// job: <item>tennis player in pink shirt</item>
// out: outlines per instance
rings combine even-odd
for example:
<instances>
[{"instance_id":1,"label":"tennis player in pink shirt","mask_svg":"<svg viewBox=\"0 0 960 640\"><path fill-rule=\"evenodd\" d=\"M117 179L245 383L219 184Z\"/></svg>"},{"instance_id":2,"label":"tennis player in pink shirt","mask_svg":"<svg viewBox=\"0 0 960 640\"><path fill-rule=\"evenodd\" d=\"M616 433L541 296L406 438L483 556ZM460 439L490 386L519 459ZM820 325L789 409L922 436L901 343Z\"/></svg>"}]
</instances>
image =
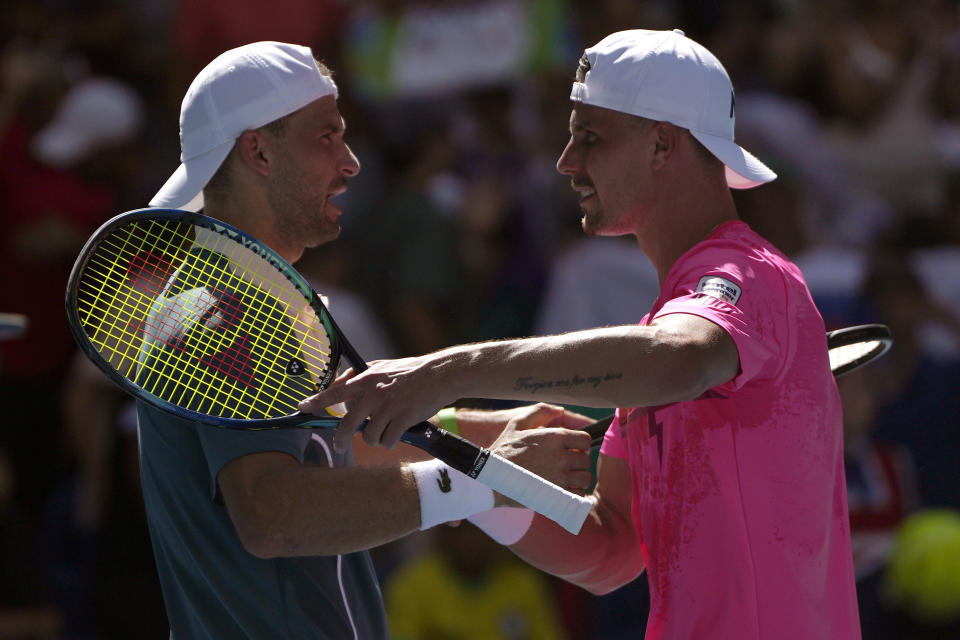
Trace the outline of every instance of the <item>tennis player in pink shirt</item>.
<instances>
[{"instance_id":1,"label":"tennis player in pink shirt","mask_svg":"<svg viewBox=\"0 0 960 640\"><path fill-rule=\"evenodd\" d=\"M812 302L799 270L743 222L730 220L676 261L650 314L640 322L644 325L672 314L693 314L721 326L737 345L741 368L736 376L691 401L619 410L600 452L630 462L632 489L632 516L640 536L651 593L648 638L847 638L859 636L843 466L840 398L829 372L823 322Z\"/></svg>"},{"instance_id":2,"label":"tennis player in pink shirt","mask_svg":"<svg viewBox=\"0 0 960 640\"><path fill-rule=\"evenodd\" d=\"M860 638L843 468L840 398L828 364L824 325L797 266L739 219L729 189L757 187L777 176L734 141L735 100L729 76L714 55L679 31L630 30L611 34L583 53L571 94L570 139L556 165L579 196L584 231L591 235L633 235L658 272L661 290L652 310L636 325L599 328L560 335L457 346L415 358L375 362L364 374L345 373L336 385L302 402L301 409L315 412L341 401L349 407L337 435L342 447L363 418L370 418L362 437L369 443L393 447L406 427L467 396L620 407L601 447L593 495L597 503L578 537L526 509L497 508L469 519L531 564L597 593L608 593L646 571L651 593L647 640L846 640ZM505 434L531 425L510 411L489 413L487 421L503 426ZM549 405L538 413L569 425L572 417ZM572 469L568 486L591 483L582 470Z\"/></svg>"}]
</instances>

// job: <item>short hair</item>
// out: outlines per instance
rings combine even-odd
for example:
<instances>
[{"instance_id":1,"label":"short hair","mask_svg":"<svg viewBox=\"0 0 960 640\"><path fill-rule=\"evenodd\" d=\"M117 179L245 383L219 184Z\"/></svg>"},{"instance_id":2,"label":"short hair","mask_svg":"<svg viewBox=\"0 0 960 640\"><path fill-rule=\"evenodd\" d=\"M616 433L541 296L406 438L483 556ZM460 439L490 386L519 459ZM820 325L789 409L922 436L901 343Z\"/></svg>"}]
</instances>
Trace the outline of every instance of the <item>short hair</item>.
<instances>
[{"instance_id":1,"label":"short hair","mask_svg":"<svg viewBox=\"0 0 960 640\"><path fill-rule=\"evenodd\" d=\"M232 187L232 171L233 159L238 147L236 140L234 145L214 174L203 188L204 201L208 199L218 200L223 199ZM287 120L297 111L294 111L257 128L257 130L263 130L278 138L285 134ZM332 70L320 60L315 58L315 62L321 74L332 78Z\"/></svg>"}]
</instances>

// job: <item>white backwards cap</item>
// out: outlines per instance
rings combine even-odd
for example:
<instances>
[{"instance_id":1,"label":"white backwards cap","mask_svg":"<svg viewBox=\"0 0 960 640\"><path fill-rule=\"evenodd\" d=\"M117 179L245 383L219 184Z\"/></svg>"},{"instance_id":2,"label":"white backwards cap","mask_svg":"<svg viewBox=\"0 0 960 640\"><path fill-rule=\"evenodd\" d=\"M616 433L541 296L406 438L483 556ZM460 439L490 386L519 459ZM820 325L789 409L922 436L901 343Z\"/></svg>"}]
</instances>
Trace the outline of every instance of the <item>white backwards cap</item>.
<instances>
[{"instance_id":1,"label":"white backwards cap","mask_svg":"<svg viewBox=\"0 0 960 640\"><path fill-rule=\"evenodd\" d=\"M213 60L193 80L182 102L180 120L181 164L150 202L150 206L176 208L197 211L203 207L202 190L230 152L237 138L246 130L258 128L296 111L319 98L329 95L337 97L337 87L331 78L321 73L309 47L276 42L257 42L229 50Z\"/></svg>"},{"instance_id":2,"label":"white backwards cap","mask_svg":"<svg viewBox=\"0 0 960 640\"><path fill-rule=\"evenodd\" d=\"M726 177L729 187L741 189L751 188L775 179L777 175L751 154L734 142L735 109L733 88L727 73L717 58L701 45L688 38L680 29L669 31L631 30L612 33L584 52L590 67L582 82L573 82L571 100L659 121L666 121L689 130L693 136L726 165Z\"/></svg>"}]
</instances>

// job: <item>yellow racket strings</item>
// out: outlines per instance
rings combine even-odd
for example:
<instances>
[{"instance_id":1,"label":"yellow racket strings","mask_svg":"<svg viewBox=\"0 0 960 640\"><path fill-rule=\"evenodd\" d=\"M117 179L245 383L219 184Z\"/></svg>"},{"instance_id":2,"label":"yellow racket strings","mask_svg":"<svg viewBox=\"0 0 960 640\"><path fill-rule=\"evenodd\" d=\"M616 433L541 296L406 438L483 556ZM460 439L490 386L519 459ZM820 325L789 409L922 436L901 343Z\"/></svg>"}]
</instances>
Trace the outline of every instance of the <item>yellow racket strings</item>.
<instances>
[{"instance_id":1,"label":"yellow racket strings","mask_svg":"<svg viewBox=\"0 0 960 640\"><path fill-rule=\"evenodd\" d=\"M164 327L176 327L179 325L184 325L189 326L192 322L197 320L199 315L199 310L208 304L210 300L201 300L200 303L191 305L189 301L181 305L191 312L194 318L180 318L185 322L171 321L169 317L163 317L162 313L160 321L155 317L150 318L143 335L149 339L152 337L155 339L158 333L161 339L169 336L164 336ZM183 349L177 354L182 361L178 363L178 368L189 372L196 369L196 348L194 348L193 357L186 357L187 351ZM186 380L181 379L174 389L183 389L185 383L188 384L188 388L196 392L209 386L209 380L205 380L208 384L204 385L201 380L189 380L189 376ZM215 348L221 348L228 347L225 334L216 334L210 335L205 336L209 344L207 346L211 345ZM225 279L225 272L221 264L217 270L211 269L209 264L200 266L208 271L207 276L214 273L219 275L216 276L222 283ZM169 392L165 389L159 389L155 388L150 390L162 397L168 397L168 399L177 399L172 396L172 392ZM174 381L168 366L164 373L168 374L161 377L157 375L157 380L163 380L165 384L169 384ZM199 298L206 296L210 298L207 288L198 288L198 293L194 294L194 303ZM133 340L127 340L127 351L135 351L136 343L136 334ZM180 398L177 404L189 404L190 400L182 398ZM213 289L217 289L220 285L215 281L211 284L207 282ZM143 307L143 301L144 295L139 296L140 307ZM122 265L126 260L122 259L113 261ZM155 241L152 246L153 249L160 248ZM289 401L293 400L293 398L287 398L288 402L286 408L290 407ZM195 282L185 284L188 288L193 284L198 284ZM113 326L111 333L116 333L116 326ZM319 358L325 360L325 354L320 354ZM215 338L219 335L219 342L209 338ZM250 416L249 412L247 415L251 417L259 417L259 414ZM223 393L224 389L214 390ZM298 394L297 398L302 397L302 392ZM299 333L305 334L307 332L300 331ZM192 271L196 274L196 267ZM183 308L176 310L183 312ZM251 325L247 325L248 332ZM184 240L190 241L189 237ZM236 392L234 388L231 393ZM239 394L234 393L238 398ZM325 339L326 334L322 334ZM226 381L221 381L221 385ZM312 344L308 342L304 344ZM156 283L153 288L156 288ZM257 395L262 396L262 393ZM187 243L180 243L182 245ZM301 296L301 303L303 302ZM314 329L317 327L310 327ZM319 359L315 357L314 360ZM288 282L287 286L290 286ZM191 307L197 307L196 309ZM270 413L276 413L275 411Z\"/></svg>"},{"instance_id":2,"label":"yellow racket strings","mask_svg":"<svg viewBox=\"0 0 960 640\"><path fill-rule=\"evenodd\" d=\"M143 389L178 406L216 408L212 415L251 419L279 416L294 412L297 404L325 373L330 359L330 337L305 298L285 276L258 255L225 238L214 246L195 246L201 231L209 236L214 232L176 222L151 220L124 226L104 238L87 264L78 284L78 315L91 342L119 373L132 381L150 381ZM161 348L161 358L152 357Z\"/></svg>"},{"instance_id":3,"label":"yellow racket strings","mask_svg":"<svg viewBox=\"0 0 960 640\"><path fill-rule=\"evenodd\" d=\"M102 241L87 267L84 282L94 293L94 301L90 308L100 320L99 326L87 325L91 340L122 375L136 382L139 376L139 356L152 350L154 341L164 343L169 336L164 333L165 327L174 332L179 325L190 327L189 314L180 309L180 322L169 317L158 318L150 312L155 300L161 305L165 299L161 294L174 274L174 265L183 262L193 239L183 234L169 236L174 227L155 226L157 222L147 222L118 229ZM154 386L147 386L146 390L166 400L181 404L180 399L172 396L174 390L200 386L182 375L190 363L181 354L178 367L155 372L166 374L154 377ZM151 274L144 264L153 264L155 268ZM164 383L164 388L157 388L156 383ZM199 296L194 295L195 302L199 303Z\"/></svg>"},{"instance_id":4,"label":"yellow racket strings","mask_svg":"<svg viewBox=\"0 0 960 640\"><path fill-rule=\"evenodd\" d=\"M115 231L98 246L85 265L77 286L77 314L90 340L118 372L132 380L141 344L140 337L143 322L154 298L162 291L167 277L173 272L172 261L185 254L186 248L175 246L172 239L165 239L164 252L156 251L158 243L154 240L152 250L146 246L147 238L136 225L124 227Z\"/></svg>"}]
</instances>

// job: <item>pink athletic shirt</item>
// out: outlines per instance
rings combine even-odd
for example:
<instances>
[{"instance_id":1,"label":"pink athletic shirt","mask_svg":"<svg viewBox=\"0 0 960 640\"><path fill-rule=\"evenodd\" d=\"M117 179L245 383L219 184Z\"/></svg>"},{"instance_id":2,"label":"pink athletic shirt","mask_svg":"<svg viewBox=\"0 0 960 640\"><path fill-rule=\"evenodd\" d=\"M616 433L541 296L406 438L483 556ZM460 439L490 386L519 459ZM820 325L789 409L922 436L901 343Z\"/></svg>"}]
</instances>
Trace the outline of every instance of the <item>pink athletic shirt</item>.
<instances>
[{"instance_id":1,"label":"pink athletic shirt","mask_svg":"<svg viewBox=\"0 0 960 640\"><path fill-rule=\"evenodd\" d=\"M675 262L650 313L639 324L673 313L693 314L715 322L733 338L739 351L740 373L729 382L711 389L695 400L658 407L621 408L605 437L601 453L630 461L633 494L632 513L642 545L652 597L646 639L845 640L860 637L843 466L841 409L838 391L829 367L823 323L798 268L741 220L723 224Z\"/></svg>"}]
</instances>

